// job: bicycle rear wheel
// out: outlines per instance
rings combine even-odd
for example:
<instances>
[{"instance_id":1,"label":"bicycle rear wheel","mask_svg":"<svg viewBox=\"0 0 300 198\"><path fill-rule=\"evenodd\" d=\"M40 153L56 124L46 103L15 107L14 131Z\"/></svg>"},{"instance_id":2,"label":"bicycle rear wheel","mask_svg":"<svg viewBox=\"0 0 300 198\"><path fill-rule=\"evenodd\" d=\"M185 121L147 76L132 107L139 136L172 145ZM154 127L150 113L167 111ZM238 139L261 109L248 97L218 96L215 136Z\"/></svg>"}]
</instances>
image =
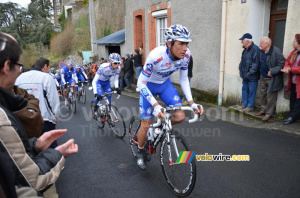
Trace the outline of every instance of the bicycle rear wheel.
<instances>
[{"instance_id":1,"label":"bicycle rear wheel","mask_svg":"<svg viewBox=\"0 0 300 198\"><path fill-rule=\"evenodd\" d=\"M190 163L175 163L178 157L178 154L182 151L190 151L189 145L187 141L181 134L174 130L171 136L170 134L170 148L171 156L169 155L168 142L166 136L161 145L160 157L161 159L161 165L163 173L168 185L172 192L178 196L183 197L189 195L192 191L195 185L196 179L196 163L194 157Z\"/></svg>"},{"instance_id":2,"label":"bicycle rear wheel","mask_svg":"<svg viewBox=\"0 0 300 198\"><path fill-rule=\"evenodd\" d=\"M111 109L108 115L108 119L107 120L110 127L114 133L117 137L122 138L125 136L126 132L126 126L124 120L122 116L118 110L115 106L111 105Z\"/></svg>"},{"instance_id":3,"label":"bicycle rear wheel","mask_svg":"<svg viewBox=\"0 0 300 198\"><path fill-rule=\"evenodd\" d=\"M94 113L95 102L93 100L91 103L91 108L93 119L94 119L96 123L99 128L103 128L105 123L103 121L101 117L102 116L99 107L97 110L97 114Z\"/></svg>"}]
</instances>

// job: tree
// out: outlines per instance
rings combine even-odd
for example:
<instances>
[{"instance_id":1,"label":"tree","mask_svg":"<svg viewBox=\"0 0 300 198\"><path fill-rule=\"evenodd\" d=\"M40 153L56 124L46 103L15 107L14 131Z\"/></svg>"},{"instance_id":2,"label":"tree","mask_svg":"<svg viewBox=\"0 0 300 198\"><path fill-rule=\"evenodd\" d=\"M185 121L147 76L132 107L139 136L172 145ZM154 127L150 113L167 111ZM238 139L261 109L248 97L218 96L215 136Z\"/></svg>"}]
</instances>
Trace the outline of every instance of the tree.
<instances>
[{"instance_id":1,"label":"tree","mask_svg":"<svg viewBox=\"0 0 300 198\"><path fill-rule=\"evenodd\" d=\"M53 26L50 19L52 8L50 0L31 0L31 3L29 4L28 9L22 8L16 3L0 3L0 30L9 33L17 39L21 46L31 43L40 43L44 45L49 45L51 37L54 33Z\"/></svg>"}]
</instances>

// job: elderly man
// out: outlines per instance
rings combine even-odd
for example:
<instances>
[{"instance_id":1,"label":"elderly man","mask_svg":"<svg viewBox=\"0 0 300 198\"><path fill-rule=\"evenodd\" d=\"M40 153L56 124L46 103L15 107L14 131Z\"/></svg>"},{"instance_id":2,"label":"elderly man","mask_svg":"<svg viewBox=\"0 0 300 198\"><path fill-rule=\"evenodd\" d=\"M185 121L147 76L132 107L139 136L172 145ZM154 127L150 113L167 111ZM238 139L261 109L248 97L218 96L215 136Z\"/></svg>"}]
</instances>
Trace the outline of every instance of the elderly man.
<instances>
[{"instance_id":1,"label":"elderly man","mask_svg":"<svg viewBox=\"0 0 300 198\"><path fill-rule=\"evenodd\" d=\"M243 80L242 93L242 107L243 111L248 112L253 111L254 107L255 100L259 77L259 59L260 51L258 47L259 46L256 46L252 40L252 35L248 33L245 33L240 39L244 49L242 53L241 61L239 65L239 68L240 76Z\"/></svg>"},{"instance_id":2,"label":"elderly man","mask_svg":"<svg viewBox=\"0 0 300 198\"><path fill-rule=\"evenodd\" d=\"M261 95L261 110L256 115L260 116L265 115L262 119L264 121L268 121L273 114L276 106L278 91L284 87L283 82L283 74L280 70L284 67L285 60L280 49L276 47L271 45L271 39L268 37L263 37L260 41L260 46L261 50L260 55L260 69L261 77L260 75Z\"/></svg>"}]
</instances>

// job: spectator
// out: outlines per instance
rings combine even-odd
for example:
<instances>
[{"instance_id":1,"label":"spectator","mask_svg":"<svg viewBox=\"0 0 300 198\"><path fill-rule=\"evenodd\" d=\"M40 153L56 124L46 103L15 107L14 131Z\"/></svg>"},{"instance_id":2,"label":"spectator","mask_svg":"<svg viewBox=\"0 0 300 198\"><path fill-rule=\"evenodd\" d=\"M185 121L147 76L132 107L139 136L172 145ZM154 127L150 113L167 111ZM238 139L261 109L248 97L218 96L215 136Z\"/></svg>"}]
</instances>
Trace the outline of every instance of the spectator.
<instances>
[{"instance_id":1,"label":"spectator","mask_svg":"<svg viewBox=\"0 0 300 198\"><path fill-rule=\"evenodd\" d=\"M259 76L259 61L260 49L256 46L252 40L252 35L248 33L245 33L240 39L244 49L242 53L241 61L239 65L239 68L240 76L243 80L242 93L242 107L243 111L248 112L253 111L254 107L257 88L258 84Z\"/></svg>"},{"instance_id":2,"label":"spectator","mask_svg":"<svg viewBox=\"0 0 300 198\"><path fill-rule=\"evenodd\" d=\"M260 55L260 71L261 75L260 78L261 100L261 110L256 115L260 116L265 115L262 119L264 121L268 121L273 114L275 110L277 99L278 91L284 87L283 82L283 74L281 71L284 65L285 60L280 49L276 47L271 45L271 39L268 37L263 37L260 41L260 46L261 50Z\"/></svg>"},{"instance_id":3,"label":"spectator","mask_svg":"<svg viewBox=\"0 0 300 198\"><path fill-rule=\"evenodd\" d=\"M121 91L125 90L124 89L124 64L125 58L123 57L121 57L121 62L120 66L122 70L121 71L119 75L119 86Z\"/></svg>"},{"instance_id":4,"label":"spectator","mask_svg":"<svg viewBox=\"0 0 300 198\"><path fill-rule=\"evenodd\" d=\"M87 76L89 83L90 85L92 83L93 77L93 72L92 72L90 67L88 67Z\"/></svg>"},{"instance_id":5,"label":"spectator","mask_svg":"<svg viewBox=\"0 0 300 198\"><path fill-rule=\"evenodd\" d=\"M126 88L124 89L130 89L131 87L132 82L133 84L133 73L134 75L133 64L132 59L131 59L129 54L127 53L125 57L125 61L124 65L125 71L125 75L124 79L126 83Z\"/></svg>"},{"instance_id":6,"label":"spectator","mask_svg":"<svg viewBox=\"0 0 300 198\"><path fill-rule=\"evenodd\" d=\"M98 69L98 67L96 63L93 63L95 64L91 64L93 65L92 68L93 73L95 76Z\"/></svg>"},{"instance_id":7,"label":"spectator","mask_svg":"<svg viewBox=\"0 0 300 198\"><path fill-rule=\"evenodd\" d=\"M136 73L136 78L138 79L140 74L142 70L143 65L142 62L142 56L140 54L139 50L137 49L136 48L132 54L131 59L134 60L134 65ZM136 91L139 92L139 90L140 89L136 88Z\"/></svg>"},{"instance_id":8,"label":"spectator","mask_svg":"<svg viewBox=\"0 0 300 198\"><path fill-rule=\"evenodd\" d=\"M285 63L284 69L280 70L283 72L288 74L288 77L287 88L286 92L290 91L290 114L288 118L283 121L285 122L283 122L285 125L290 124L297 120L300 114L300 34L296 34L294 39L293 46L294 49L290 54L286 60Z\"/></svg>"},{"instance_id":9,"label":"spectator","mask_svg":"<svg viewBox=\"0 0 300 198\"><path fill-rule=\"evenodd\" d=\"M10 35L4 33L0 33L0 40L2 41L3 49L0 53L0 117L1 121L0 126L0 151L11 154L9 156L14 165L13 170L16 175L15 186L22 187L32 187L36 190L40 191L44 189L55 182L64 166L64 158L74 153L78 152L78 147L74 144L74 140L70 140L54 149L48 148L52 142L63 135L67 130L54 130L44 134L37 139L35 138L28 138L20 121L11 112L20 110L26 107L27 100L20 96L14 95L13 90L14 84L16 79L21 72L23 66L20 62L20 58L22 51L16 40Z\"/></svg>"},{"instance_id":10,"label":"spectator","mask_svg":"<svg viewBox=\"0 0 300 198\"><path fill-rule=\"evenodd\" d=\"M45 58L41 57L35 63L35 67L30 71L24 73L19 76L16 81L15 85L28 91L28 93L33 94L39 101L39 105L44 122L42 133L53 130L55 129L58 122L58 118L60 107L60 103L55 81L53 77L48 74L50 66L49 60ZM54 148L57 146L57 141L54 141L51 147Z\"/></svg>"},{"instance_id":11,"label":"spectator","mask_svg":"<svg viewBox=\"0 0 300 198\"><path fill-rule=\"evenodd\" d=\"M193 59L191 54L190 59L188 66L188 78L190 86L191 86L191 80L193 76L192 69L193 71ZM188 103L186 100L185 96L184 95L182 100L184 104L185 103L184 105L187 105Z\"/></svg>"}]
</instances>

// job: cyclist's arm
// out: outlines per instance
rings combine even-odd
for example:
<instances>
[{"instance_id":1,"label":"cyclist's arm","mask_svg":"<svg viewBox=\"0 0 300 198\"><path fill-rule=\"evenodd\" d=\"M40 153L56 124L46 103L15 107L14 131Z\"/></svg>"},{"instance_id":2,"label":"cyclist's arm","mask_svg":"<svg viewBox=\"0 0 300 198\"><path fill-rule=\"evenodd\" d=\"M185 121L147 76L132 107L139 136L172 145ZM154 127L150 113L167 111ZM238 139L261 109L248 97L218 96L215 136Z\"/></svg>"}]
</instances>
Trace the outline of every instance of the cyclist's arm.
<instances>
[{"instance_id":1,"label":"cyclist's arm","mask_svg":"<svg viewBox=\"0 0 300 198\"><path fill-rule=\"evenodd\" d=\"M153 106L159 105L157 101L150 91L147 87L146 85L153 71L153 65L148 62L151 62L149 57L148 57L145 65L142 70L141 74L138 79L137 85L139 89L141 94L142 94L144 98L146 98L149 103Z\"/></svg>"},{"instance_id":2,"label":"cyclist's arm","mask_svg":"<svg viewBox=\"0 0 300 198\"><path fill-rule=\"evenodd\" d=\"M100 81L100 76L97 72L92 82L93 92L95 94L97 94L97 85L96 84L99 79Z\"/></svg>"},{"instance_id":3,"label":"cyclist's arm","mask_svg":"<svg viewBox=\"0 0 300 198\"><path fill-rule=\"evenodd\" d=\"M61 79L64 85L66 84L65 77L63 71L62 71L61 75Z\"/></svg>"},{"instance_id":4,"label":"cyclist's arm","mask_svg":"<svg viewBox=\"0 0 300 198\"><path fill-rule=\"evenodd\" d=\"M116 74L114 77L114 86L115 88L119 88L119 74Z\"/></svg>"},{"instance_id":5,"label":"cyclist's arm","mask_svg":"<svg viewBox=\"0 0 300 198\"><path fill-rule=\"evenodd\" d=\"M193 100L191 92L190 84L188 78L188 70L187 68L185 69L181 69L180 72L180 84L184 94L186 98L189 103Z\"/></svg>"},{"instance_id":6,"label":"cyclist's arm","mask_svg":"<svg viewBox=\"0 0 300 198\"><path fill-rule=\"evenodd\" d=\"M78 79L76 73L77 72L73 72L72 74L72 78L75 80L76 84L78 83Z\"/></svg>"},{"instance_id":7,"label":"cyclist's arm","mask_svg":"<svg viewBox=\"0 0 300 198\"><path fill-rule=\"evenodd\" d=\"M84 70L82 70L82 73L85 79L87 80L88 79L86 73L85 74Z\"/></svg>"}]
</instances>

